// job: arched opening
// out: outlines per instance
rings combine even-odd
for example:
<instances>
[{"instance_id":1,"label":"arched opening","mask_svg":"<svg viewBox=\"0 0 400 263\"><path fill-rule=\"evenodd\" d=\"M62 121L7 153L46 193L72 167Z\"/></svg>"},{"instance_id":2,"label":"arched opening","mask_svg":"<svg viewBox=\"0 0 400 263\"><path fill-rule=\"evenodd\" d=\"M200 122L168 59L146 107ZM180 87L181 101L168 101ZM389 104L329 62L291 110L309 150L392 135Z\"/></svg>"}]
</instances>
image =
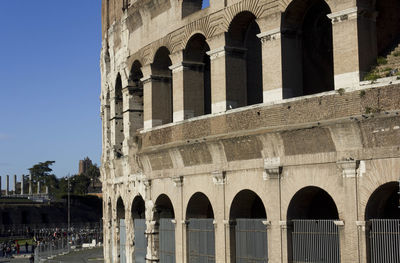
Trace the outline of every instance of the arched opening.
<instances>
[{"instance_id":1,"label":"arched opening","mask_svg":"<svg viewBox=\"0 0 400 263\"><path fill-rule=\"evenodd\" d=\"M184 70L183 75L184 97L184 119L189 119L189 118L211 113L211 88L210 65L210 59L206 52L210 50L208 45L204 36L200 34L195 34L188 42L184 51L183 61Z\"/></svg>"},{"instance_id":2,"label":"arched opening","mask_svg":"<svg viewBox=\"0 0 400 263\"><path fill-rule=\"evenodd\" d=\"M114 129L115 127L114 134L115 135L114 142L114 148L115 154L117 158L122 157L123 153L122 154L122 149L124 138L124 134L123 111L123 103L122 86L122 82L120 74L118 74L115 85L114 104L114 117L113 115L111 119L114 121Z\"/></svg>"},{"instance_id":3,"label":"arched opening","mask_svg":"<svg viewBox=\"0 0 400 263\"><path fill-rule=\"evenodd\" d=\"M134 246L132 258L132 262L145 262L146 255L147 251L147 240L145 234L146 227L145 210L145 203L142 197L139 195L134 198L132 205L131 211L133 222L133 228L132 226L133 231L134 243L133 241Z\"/></svg>"},{"instance_id":4,"label":"arched opening","mask_svg":"<svg viewBox=\"0 0 400 263\"><path fill-rule=\"evenodd\" d=\"M172 84L172 72L169 68L172 64L169 56L170 52L166 47L162 47L158 49L155 55L154 60L151 66L152 72L152 79L153 91L151 95L152 103L152 112L153 126L155 126L170 123L172 122L173 111Z\"/></svg>"},{"instance_id":5,"label":"arched opening","mask_svg":"<svg viewBox=\"0 0 400 263\"><path fill-rule=\"evenodd\" d=\"M141 80L143 78L143 74L141 70L141 66L140 62L136 60L133 64L131 70L129 80L129 96L130 94L129 104L130 126L133 132L139 129L142 129L144 125L143 120L143 84Z\"/></svg>"},{"instance_id":6,"label":"arched opening","mask_svg":"<svg viewBox=\"0 0 400 263\"><path fill-rule=\"evenodd\" d=\"M314 94L334 89L333 54L332 24L327 15L331 13L330 8L324 0L294 0L287 8L282 19L282 68L283 90L283 98L288 98L306 95Z\"/></svg>"},{"instance_id":7,"label":"arched opening","mask_svg":"<svg viewBox=\"0 0 400 263\"><path fill-rule=\"evenodd\" d=\"M400 15L399 17L400 9L400 1L396 0L375 0L376 4L375 6L377 14L376 23L377 43L377 47L378 55L383 56L385 55L399 45L400 37Z\"/></svg>"},{"instance_id":8,"label":"arched opening","mask_svg":"<svg viewBox=\"0 0 400 263\"><path fill-rule=\"evenodd\" d=\"M400 262L399 246L400 234L400 194L399 182L389 182L378 187L369 198L365 211L367 247L368 262Z\"/></svg>"},{"instance_id":9,"label":"arched opening","mask_svg":"<svg viewBox=\"0 0 400 263\"><path fill-rule=\"evenodd\" d=\"M338 220L338 211L335 202L329 194L321 188L313 186L309 186L299 190L293 197L290 202L287 213L287 219L290 227L288 233L288 253L290 262L340 262L339 233L338 227L335 223L335 220ZM314 246L317 242L320 246Z\"/></svg>"},{"instance_id":10,"label":"arched opening","mask_svg":"<svg viewBox=\"0 0 400 263\"><path fill-rule=\"evenodd\" d=\"M400 2L397 0L357 0L358 7L363 10L363 14L358 21L358 32L360 55L360 66L362 74L368 72L365 76L361 76L364 80L369 80L381 77L394 76L400 69L400 64L397 59L400 55L400 18L398 14L400 13Z\"/></svg>"},{"instance_id":11,"label":"arched opening","mask_svg":"<svg viewBox=\"0 0 400 263\"><path fill-rule=\"evenodd\" d=\"M215 237L213 220L214 222L214 212L208 197L202 193L198 192L193 194L188 203L186 211L187 227L186 231L187 231L188 262L215 262Z\"/></svg>"},{"instance_id":12,"label":"arched opening","mask_svg":"<svg viewBox=\"0 0 400 263\"><path fill-rule=\"evenodd\" d=\"M108 256L111 263L113 261L113 257L114 237L114 228L112 224L112 207L111 200L110 197L107 206L107 222L108 230L110 234L110 237L107 244L108 246Z\"/></svg>"},{"instance_id":13,"label":"arched opening","mask_svg":"<svg viewBox=\"0 0 400 263\"><path fill-rule=\"evenodd\" d=\"M267 226L265 224L267 219L265 208L261 199L257 194L250 190L241 190L235 197L232 202L230 210L230 240L231 262L268 262Z\"/></svg>"},{"instance_id":14,"label":"arched opening","mask_svg":"<svg viewBox=\"0 0 400 263\"><path fill-rule=\"evenodd\" d=\"M109 156L110 152L111 140L111 123L112 119L110 113L111 115L110 108L110 93L108 89L105 95L104 115L103 123L104 129L105 148L106 150L106 156ZM108 174L107 172L107 178L111 177L110 176L109 172Z\"/></svg>"},{"instance_id":15,"label":"arched opening","mask_svg":"<svg viewBox=\"0 0 400 263\"><path fill-rule=\"evenodd\" d=\"M210 3L210 0L183 0L182 3L182 18L183 18L189 15L198 11L206 8L209 7Z\"/></svg>"},{"instance_id":16,"label":"arched opening","mask_svg":"<svg viewBox=\"0 0 400 263\"><path fill-rule=\"evenodd\" d=\"M173 207L171 201L167 195L161 194L157 199L155 203L154 216L154 220L157 222L155 232L159 232L159 240L158 244L155 244L156 249L155 250L159 252L158 254L160 262L176 262L175 251L175 224L174 220L175 216Z\"/></svg>"},{"instance_id":17,"label":"arched opening","mask_svg":"<svg viewBox=\"0 0 400 263\"><path fill-rule=\"evenodd\" d=\"M124 263L126 262L126 235L125 214L125 207L123 201L121 197L119 197L117 201L117 227L119 235L118 234L117 247L117 251L118 255L117 262Z\"/></svg>"},{"instance_id":18,"label":"arched opening","mask_svg":"<svg viewBox=\"0 0 400 263\"><path fill-rule=\"evenodd\" d=\"M245 11L235 16L230 25L228 30L226 48L227 52L226 57L226 93L228 109L261 103L263 102L262 73L262 65L261 42L257 36L260 32L259 26L255 20L256 18L252 13Z\"/></svg>"}]
</instances>

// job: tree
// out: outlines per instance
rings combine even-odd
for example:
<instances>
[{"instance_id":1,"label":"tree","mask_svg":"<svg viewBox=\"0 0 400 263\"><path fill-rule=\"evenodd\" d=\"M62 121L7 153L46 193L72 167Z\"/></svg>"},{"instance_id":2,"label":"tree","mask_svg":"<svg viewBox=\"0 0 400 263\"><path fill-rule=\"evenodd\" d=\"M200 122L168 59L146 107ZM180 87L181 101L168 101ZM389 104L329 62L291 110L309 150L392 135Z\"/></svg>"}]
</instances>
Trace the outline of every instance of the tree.
<instances>
[{"instance_id":1,"label":"tree","mask_svg":"<svg viewBox=\"0 0 400 263\"><path fill-rule=\"evenodd\" d=\"M44 185L49 187L49 190L53 190L58 187L58 181L55 175L50 172L54 171L49 167L55 163L55 161L46 161L44 162L40 162L32 167L28 169L32 177L32 181L35 185L38 181L39 182Z\"/></svg>"}]
</instances>

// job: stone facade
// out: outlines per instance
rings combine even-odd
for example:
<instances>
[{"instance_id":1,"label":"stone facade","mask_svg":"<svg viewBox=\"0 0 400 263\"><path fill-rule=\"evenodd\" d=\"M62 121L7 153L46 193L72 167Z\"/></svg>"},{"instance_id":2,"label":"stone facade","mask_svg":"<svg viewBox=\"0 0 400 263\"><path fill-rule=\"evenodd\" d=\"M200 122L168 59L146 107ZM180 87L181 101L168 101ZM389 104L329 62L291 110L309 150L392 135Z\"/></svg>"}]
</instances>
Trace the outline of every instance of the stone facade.
<instances>
[{"instance_id":1,"label":"stone facade","mask_svg":"<svg viewBox=\"0 0 400 263\"><path fill-rule=\"evenodd\" d=\"M400 81L397 76L370 82L361 81L376 59L394 38L389 36L399 35L393 25L393 16L381 16L399 8L395 0L384 6L372 1L338 0L293 1L273 0L213 0L209 7L202 9L201 0L102 0L103 40L100 63L102 76L101 99L101 114L103 122L103 150L101 170L103 186L104 255L107 262L120 262L120 219L124 219L126 226L126 262L135 262L134 219L146 219L147 262L159 262L159 221L161 217L171 218L175 225L175 262L189 262L187 223L190 218L213 218L215 238L215 262L235 262L235 244L231 223L237 218L263 218L268 240L268 262L292 262L293 258L291 238L292 219L333 219L339 230L341 262L369 262L368 221L375 218L400 218L392 199L397 194L400 175Z\"/></svg>"}]
</instances>

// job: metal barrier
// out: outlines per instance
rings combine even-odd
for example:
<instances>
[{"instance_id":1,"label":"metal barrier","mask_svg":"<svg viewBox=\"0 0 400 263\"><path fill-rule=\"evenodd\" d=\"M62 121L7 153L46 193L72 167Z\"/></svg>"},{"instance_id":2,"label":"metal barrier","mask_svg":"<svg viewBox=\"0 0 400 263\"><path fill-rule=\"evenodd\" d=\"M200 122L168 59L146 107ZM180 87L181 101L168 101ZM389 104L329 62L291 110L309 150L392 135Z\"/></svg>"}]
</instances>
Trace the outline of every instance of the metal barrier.
<instances>
[{"instance_id":1,"label":"metal barrier","mask_svg":"<svg viewBox=\"0 0 400 263\"><path fill-rule=\"evenodd\" d=\"M369 239L370 237L370 262L373 263L396 263L400 262L400 219L371 219L370 222Z\"/></svg>"},{"instance_id":2,"label":"metal barrier","mask_svg":"<svg viewBox=\"0 0 400 263\"><path fill-rule=\"evenodd\" d=\"M161 263L175 263L176 260L175 255L175 225L172 221L171 219L167 219L161 218L159 222L159 249L160 255L159 255Z\"/></svg>"},{"instance_id":3,"label":"metal barrier","mask_svg":"<svg viewBox=\"0 0 400 263\"><path fill-rule=\"evenodd\" d=\"M134 219L134 251L135 263L146 263L147 244L147 240L145 234L146 227L146 223L145 219Z\"/></svg>"},{"instance_id":4,"label":"metal barrier","mask_svg":"<svg viewBox=\"0 0 400 263\"><path fill-rule=\"evenodd\" d=\"M194 262L205 262L210 263L215 262L215 233L214 228L213 219L189 219L188 226L187 225L188 233L188 249L189 263Z\"/></svg>"},{"instance_id":5,"label":"metal barrier","mask_svg":"<svg viewBox=\"0 0 400 263\"><path fill-rule=\"evenodd\" d=\"M305 262L324 263L340 263L340 258L339 231L333 220L293 220L292 243L292 254L293 262L301 263Z\"/></svg>"},{"instance_id":6,"label":"metal barrier","mask_svg":"<svg viewBox=\"0 0 400 263\"><path fill-rule=\"evenodd\" d=\"M120 256L120 263L126 263L126 230L125 219L120 219L120 228L119 232L120 238L120 252L119 250Z\"/></svg>"},{"instance_id":7,"label":"metal barrier","mask_svg":"<svg viewBox=\"0 0 400 263\"><path fill-rule=\"evenodd\" d=\"M54 256L69 252L69 246L68 241L65 237L61 239L48 241L49 242L43 242L39 243L35 250L35 263L39 263L42 262L51 257Z\"/></svg>"},{"instance_id":8,"label":"metal barrier","mask_svg":"<svg viewBox=\"0 0 400 263\"><path fill-rule=\"evenodd\" d=\"M264 263L268 262L268 253L267 232L266 225L263 224L262 219L236 219L235 232L236 263Z\"/></svg>"}]
</instances>

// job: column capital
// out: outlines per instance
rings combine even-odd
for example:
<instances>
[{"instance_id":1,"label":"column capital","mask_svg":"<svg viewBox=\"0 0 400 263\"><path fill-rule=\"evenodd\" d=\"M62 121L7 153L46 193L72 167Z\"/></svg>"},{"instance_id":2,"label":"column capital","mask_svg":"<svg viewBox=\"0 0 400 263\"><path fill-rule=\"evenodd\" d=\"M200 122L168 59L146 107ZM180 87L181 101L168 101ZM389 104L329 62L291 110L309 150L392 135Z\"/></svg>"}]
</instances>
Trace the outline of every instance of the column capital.
<instances>
[{"instance_id":1,"label":"column capital","mask_svg":"<svg viewBox=\"0 0 400 263\"><path fill-rule=\"evenodd\" d=\"M183 176L179 176L171 178L173 182L175 187L182 187L183 185Z\"/></svg>"},{"instance_id":2,"label":"column capital","mask_svg":"<svg viewBox=\"0 0 400 263\"><path fill-rule=\"evenodd\" d=\"M224 185L226 182L226 172L224 171L215 171L211 173L213 178L213 183L216 185Z\"/></svg>"},{"instance_id":3,"label":"column capital","mask_svg":"<svg viewBox=\"0 0 400 263\"><path fill-rule=\"evenodd\" d=\"M352 178L357 176L357 170L359 165L359 161L358 160L354 160L350 158L347 158L349 159L339 161L338 160L337 165L340 171L341 170L343 178Z\"/></svg>"},{"instance_id":4,"label":"column capital","mask_svg":"<svg viewBox=\"0 0 400 263\"><path fill-rule=\"evenodd\" d=\"M269 41L276 40L280 39L281 37L281 30L280 28L276 28L274 29L257 34L257 37L260 38L262 43L265 43Z\"/></svg>"},{"instance_id":5,"label":"column capital","mask_svg":"<svg viewBox=\"0 0 400 263\"><path fill-rule=\"evenodd\" d=\"M275 179L279 179L281 175L282 171L282 166L280 161L280 157L275 157L273 158L268 158L264 159L264 168L263 179L266 180Z\"/></svg>"}]
</instances>

